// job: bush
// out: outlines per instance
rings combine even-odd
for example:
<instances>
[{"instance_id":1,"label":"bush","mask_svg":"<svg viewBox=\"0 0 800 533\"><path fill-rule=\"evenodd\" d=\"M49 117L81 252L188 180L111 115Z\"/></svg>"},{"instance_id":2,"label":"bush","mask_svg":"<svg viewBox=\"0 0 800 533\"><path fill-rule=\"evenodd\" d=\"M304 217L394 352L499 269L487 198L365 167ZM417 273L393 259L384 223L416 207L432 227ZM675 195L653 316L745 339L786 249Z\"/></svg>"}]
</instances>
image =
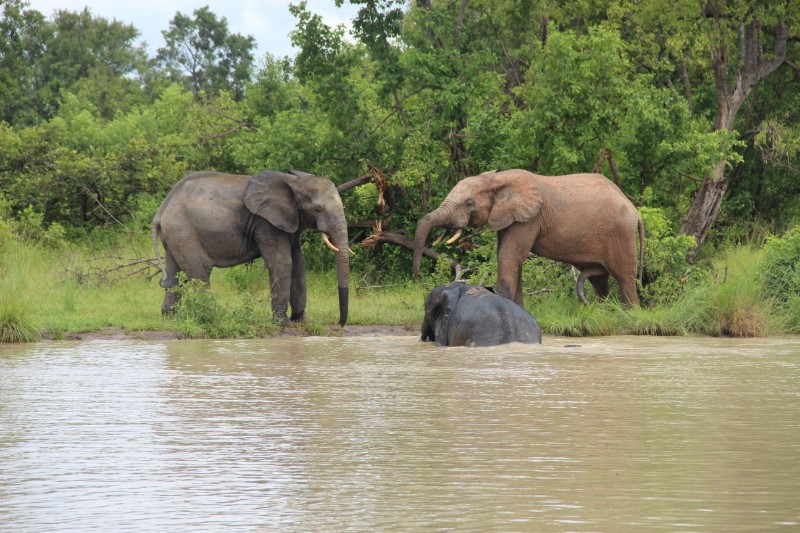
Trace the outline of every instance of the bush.
<instances>
[{"instance_id":1,"label":"bush","mask_svg":"<svg viewBox=\"0 0 800 533\"><path fill-rule=\"evenodd\" d=\"M781 237L770 237L765 244L759 265L759 277L762 283L763 297L774 302L776 306L786 314L787 328L794 332L800 332L800 265L800 226L796 226Z\"/></svg>"},{"instance_id":2,"label":"bush","mask_svg":"<svg viewBox=\"0 0 800 533\"><path fill-rule=\"evenodd\" d=\"M640 294L642 303L646 305L674 304L687 290L712 282L710 266L704 262L690 262L690 257L696 247L695 237L684 235L677 235L671 223L660 208L640 207L639 211L643 219L645 230L645 254L642 287Z\"/></svg>"},{"instance_id":3,"label":"bush","mask_svg":"<svg viewBox=\"0 0 800 533\"><path fill-rule=\"evenodd\" d=\"M201 280L186 281L185 276L181 274L181 284L174 290L180 295L175 317L182 333L191 338L256 338L275 332L276 328L271 318L264 309L270 309L269 305L265 306L253 296L245 296L239 305L228 308L219 303Z\"/></svg>"},{"instance_id":4,"label":"bush","mask_svg":"<svg viewBox=\"0 0 800 533\"><path fill-rule=\"evenodd\" d=\"M765 244L760 265L760 277L763 282L764 292L766 296L780 301L785 302L800 293L800 252L800 226L796 226L782 237L770 237Z\"/></svg>"}]
</instances>

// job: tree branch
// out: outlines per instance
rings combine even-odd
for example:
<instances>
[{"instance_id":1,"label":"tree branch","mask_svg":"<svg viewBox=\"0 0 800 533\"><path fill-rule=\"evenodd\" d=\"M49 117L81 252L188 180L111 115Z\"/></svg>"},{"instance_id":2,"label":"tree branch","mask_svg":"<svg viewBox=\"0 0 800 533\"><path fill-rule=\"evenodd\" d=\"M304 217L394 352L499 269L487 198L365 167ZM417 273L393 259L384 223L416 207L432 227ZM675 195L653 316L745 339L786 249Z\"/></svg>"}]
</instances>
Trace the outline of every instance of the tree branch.
<instances>
[{"instance_id":1,"label":"tree branch","mask_svg":"<svg viewBox=\"0 0 800 533\"><path fill-rule=\"evenodd\" d=\"M257 130L257 127L251 124L247 123L242 123L227 131L215 134L207 138L207 141L210 141L230 135L242 129L247 128L253 130Z\"/></svg>"},{"instance_id":2,"label":"tree branch","mask_svg":"<svg viewBox=\"0 0 800 533\"><path fill-rule=\"evenodd\" d=\"M785 64L795 71L799 73L800 73L800 66L794 63L788 59L784 59L784 64Z\"/></svg>"},{"instance_id":3,"label":"tree branch","mask_svg":"<svg viewBox=\"0 0 800 533\"><path fill-rule=\"evenodd\" d=\"M372 174L366 174L342 184L337 186L337 190L340 194L356 187L364 184L369 183L372 178Z\"/></svg>"},{"instance_id":4,"label":"tree branch","mask_svg":"<svg viewBox=\"0 0 800 533\"><path fill-rule=\"evenodd\" d=\"M414 241L398 233L383 231L377 231L362 241L360 245L368 248L372 248L377 244L386 242L405 247L412 250L414 249ZM441 254L427 247L423 249L423 255L437 261ZM463 267L456 260L449 259L451 266L458 271L463 271Z\"/></svg>"}]
</instances>

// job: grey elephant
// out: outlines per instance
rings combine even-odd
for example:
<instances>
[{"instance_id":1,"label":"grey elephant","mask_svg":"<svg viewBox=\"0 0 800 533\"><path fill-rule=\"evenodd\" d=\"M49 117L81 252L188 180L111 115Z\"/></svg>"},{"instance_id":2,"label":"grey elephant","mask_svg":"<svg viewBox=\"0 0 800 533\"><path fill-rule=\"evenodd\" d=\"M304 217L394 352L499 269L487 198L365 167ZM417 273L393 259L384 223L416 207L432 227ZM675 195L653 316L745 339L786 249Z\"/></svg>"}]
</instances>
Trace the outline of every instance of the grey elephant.
<instances>
[{"instance_id":1,"label":"grey elephant","mask_svg":"<svg viewBox=\"0 0 800 533\"><path fill-rule=\"evenodd\" d=\"M436 286L428 295L425 302L425 313L421 329L421 341L434 341L439 346L491 346L514 342L541 344L541 331L534 317L526 310L512 301L497 294L483 286L456 282Z\"/></svg>"},{"instance_id":2,"label":"grey elephant","mask_svg":"<svg viewBox=\"0 0 800 533\"><path fill-rule=\"evenodd\" d=\"M464 228L487 225L498 234L496 292L519 303L523 303L521 278L522 264L531 251L537 255L573 265L581 272L576 284L576 291L580 301L585 304L584 283L587 278L599 296L604 297L609 293L608 277L613 276L619 284L623 304L638 305L637 280L641 281L644 247L644 230L642 220L637 210L614 183L600 174L577 174L551 177L537 175L524 170L493 171L466 178L456 184L438 208L423 217L419 222L416 230L413 259L413 275L419 278L421 258L430 230L436 226L458 231L448 242L453 242ZM639 246L637 277L637 234Z\"/></svg>"},{"instance_id":3,"label":"grey elephant","mask_svg":"<svg viewBox=\"0 0 800 533\"><path fill-rule=\"evenodd\" d=\"M339 325L347 322L349 290L349 266L347 225L341 199L335 186L330 179L300 172L283 173L265 170L254 176L235 175L215 172L197 172L184 177L174 186L157 211L152 224L152 240L163 276L161 286L167 289L161 312L170 313L178 297L171 289L177 284L176 274L182 270L189 279L199 279L208 284L213 267L230 267L262 257L269 272L272 311L276 320L287 321L287 307L291 305L291 320L304 320L307 296L304 258L300 246L300 234L307 228L322 232L323 241L335 250L339 300ZM165 252L165 267L161 260L157 240L159 230Z\"/></svg>"}]
</instances>

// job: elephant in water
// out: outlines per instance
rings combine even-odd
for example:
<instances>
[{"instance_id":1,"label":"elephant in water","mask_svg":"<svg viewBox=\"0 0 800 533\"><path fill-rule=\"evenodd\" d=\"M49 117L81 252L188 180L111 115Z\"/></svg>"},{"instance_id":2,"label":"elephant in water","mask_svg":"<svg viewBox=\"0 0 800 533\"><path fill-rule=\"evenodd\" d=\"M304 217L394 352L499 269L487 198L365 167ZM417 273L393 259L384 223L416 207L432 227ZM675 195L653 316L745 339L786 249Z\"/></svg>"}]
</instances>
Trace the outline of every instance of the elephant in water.
<instances>
[{"instance_id":1,"label":"elephant in water","mask_svg":"<svg viewBox=\"0 0 800 533\"><path fill-rule=\"evenodd\" d=\"M430 231L435 226L460 231L466 228L488 224L490 229L498 232L497 273L496 292L523 305L521 276L522 264L531 251L537 255L573 265L582 272L575 285L579 300L586 304L583 288L586 279L590 280L598 296L607 297L609 274L616 279L620 287L622 302L629 305L638 305L637 286L637 232L639 245L639 265L638 278L641 282L644 247L644 232L642 220L637 210L614 183L600 174L579 174L551 177L537 175L524 170L490 171L466 178L456 184L439 207L419 220L415 236L413 263L413 275L419 278L421 257Z\"/></svg>"},{"instance_id":2,"label":"elephant in water","mask_svg":"<svg viewBox=\"0 0 800 533\"><path fill-rule=\"evenodd\" d=\"M162 306L162 313L171 312L178 296L170 289L177 284L176 274L183 270L189 279L200 279L208 284L213 267L230 267L262 257L269 272L273 315L278 320L287 321L287 308L291 305L291 320L305 319L306 297L305 263L300 246L300 234L308 228L322 232L323 241L335 250L339 298L339 324L344 325L347 321L349 289L349 268L347 224L341 199L335 185L327 178L299 172L283 173L265 170L253 177L212 172L198 172L186 176L175 185L158 209L152 224L152 240L163 276L161 284L167 290ZM161 260L157 240L159 230L165 251L165 267Z\"/></svg>"},{"instance_id":3,"label":"elephant in water","mask_svg":"<svg viewBox=\"0 0 800 533\"><path fill-rule=\"evenodd\" d=\"M482 286L455 282L436 286L428 295L425 302L425 314L421 329L421 341L434 341L439 346L490 346L514 342L541 344L541 331L534 317L522 307Z\"/></svg>"}]
</instances>

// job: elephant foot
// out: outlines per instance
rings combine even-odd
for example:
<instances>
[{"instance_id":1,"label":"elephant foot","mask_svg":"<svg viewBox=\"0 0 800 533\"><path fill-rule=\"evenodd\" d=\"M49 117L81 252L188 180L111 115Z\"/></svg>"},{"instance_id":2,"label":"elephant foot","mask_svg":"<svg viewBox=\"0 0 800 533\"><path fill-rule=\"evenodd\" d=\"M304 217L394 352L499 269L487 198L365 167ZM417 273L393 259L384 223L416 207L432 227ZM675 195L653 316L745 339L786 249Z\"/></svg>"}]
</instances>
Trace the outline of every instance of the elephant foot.
<instances>
[{"instance_id":1,"label":"elephant foot","mask_svg":"<svg viewBox=\"0 0 800 533\"><path fill-rule=\"evenodd\" d=\"M307 320L307 316L304 310L303 312L297 313L293 312L290 318L291 322L306 322Z\"/></svg>"},{"instance_id":2,"label":"elephant foot","mask_svg":"<svg viewBox=\"0 0 800 533\"><path fill-rule=\"evenodd\" d=\"M162 315L167 316L175 314L176 307L178 300L178 296L173 292L167 290L161 309Z\"/></svg>"}]
</instances>

